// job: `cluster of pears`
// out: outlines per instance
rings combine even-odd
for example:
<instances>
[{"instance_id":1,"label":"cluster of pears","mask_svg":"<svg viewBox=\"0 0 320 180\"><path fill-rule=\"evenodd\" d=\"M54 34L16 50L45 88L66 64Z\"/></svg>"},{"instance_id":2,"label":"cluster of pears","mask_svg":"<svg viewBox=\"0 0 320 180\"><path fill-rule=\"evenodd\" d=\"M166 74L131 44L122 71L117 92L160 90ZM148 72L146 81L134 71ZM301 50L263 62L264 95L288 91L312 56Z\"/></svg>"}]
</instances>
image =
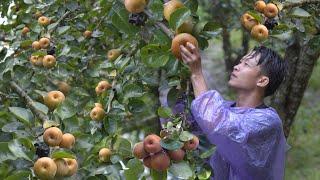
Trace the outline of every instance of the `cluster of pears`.
<instances>
[{"instance_id":1,"label":"cluster of pears","mask_svg":"<svg viewBox=\"0 0 320 180\"><path fill-rule=\"evenodd\" d=\"M188 150L194 150L198 147L199 141L199 139L195 136L190 140L184 143L184 145L182 148L175 150L167 150L162 148L160 144L161 139L162 138L157 135L153 134L149 134L142 142L140 142L134 145L133 152L134 156L139 159L143 159L143 162L146 167L159 171L163 171L168 169L170 165L170 161L173 161L178 162L183 160L185 155L185 151Z\"/></svg>"},{"instance_id":2,"label":"cluster of pears","mask_svg":"<svg viewBox=\"0 0 320 180\"><path fill-rule=\"evenodd\" d=\"M268 28L264 25L259 23L255 18L248 13L244 13L241 18L241 22L244 28L251 32L251 36L256 40L259 41L263 41L267 39L269 34ZM278 15L279 11L276 5L272 3L270 3L266 4L263 0L260 0L255 2L255 10L261 13L262 13L265 18L270 19L274 18Z\"/></svg>"},{"instance_id":3,"label":"cluster of pears","mask_svg":"<svg viewBox=\"0 0 320 180\"><path fill-rule=\"evenodd\" d=\"M51 111L53 110L61 103L65 100L65 95L60 91L51 91L47 93L47 95L43 97L44 103Z\"/></svg>"},{"instance_id":4,"label":"cluster of pears","mask_svg":"<svg viewBox=\"0 0 320 180\"><path fill-rule=\"evenodd\" d=\"M176 11L176 10L180 8L185 7L183 3L179 0L171 0L164 4L164 8L163 13L164 16L167 21L170 21L170 17L172 13ZM194 24L192 19L191 17L180 26L176 29L175 33L178 34L183 33L187 33L191 34L193 31Z\"/></svg>"},{"instance_id":5,"label":"cluster of pears","mask_svg":"<svg viewBox=\"0 0 320 180\"><path fill-rule=\"evenodd\" d=\"M31 54L30 61L34 66L42 66L46 68L53 68L56 64L56 59L53 55L49 55L49 54L44 56L36 55L38 56L32 55ZM32 47L34 50L47 49L50 45L50 39L46 37L44 37L39 40L40 41L35 41L32 43Z\"/></svg>"},{"instance_id":6,"label":"cluster of pears","mask_svg":"<svg viewBox=\"0 0 320 180\"><path fill-rule=\"evenodd\" d=\"M185 22L176 30L176 34L172 41L171 48L171 50L173 54L177 59L181 60L182 58L180 52L180 45L181 45L185 46L190 52L191 49L187 46L187 42L191 43L192 44L197 48L198 48L198 43L197 39L193 36L191 35L193 28L193 23L191 19L190 19ZM184 5L181 1L177 0L172 0L164 4L164 7L163 14L166 20L169 21L170 19L171 14L177 10L178 9L184 7Z\"/></svg>"},{"instance_id":7,"label":"cluster of pears","mask_svg":"<svg viewBox=\"0 0 320 180\"><path fill-rule=\"evenodd\" d=\"M76 159L68 158L64 158L52 159L49 157L42 157L37 160L34 164L34 165L33 169L36 176L41 179L53 179L56 177L68 177L73 175L77 172L78 166ZM58 146L61 148L65 148L70 149L74 146L75 142L75 138L72 134L68 133L63 134L61 130L59 128L55 127L51 127L47 129L46 129L43 135L43 139L45 143L49 146L54 147Z\"/></svg>"}]
</instances>

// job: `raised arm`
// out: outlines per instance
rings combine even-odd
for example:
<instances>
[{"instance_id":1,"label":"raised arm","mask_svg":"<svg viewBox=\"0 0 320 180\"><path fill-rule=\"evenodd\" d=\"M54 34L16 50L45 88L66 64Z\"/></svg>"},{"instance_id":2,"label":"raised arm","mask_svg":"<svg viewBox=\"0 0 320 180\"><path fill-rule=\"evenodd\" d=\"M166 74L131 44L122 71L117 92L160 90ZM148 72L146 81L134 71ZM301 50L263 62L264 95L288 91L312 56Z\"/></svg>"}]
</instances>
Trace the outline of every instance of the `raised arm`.
<instances>
[{"instance_id":1,"label":"raised arm","mask_svg":"<svg viewBox=\"0 0 320 180\"><path fill-rule=\"evenodd\" d=\"M199 49L197 48L192 44L188 42L186 46L188 47L186 47L181 45L180 47L181 51L181 54L183 62L187 64L190 68L191 72L191 79L195 96L196 97L205 92L208 91L207 85L204 78L202 71L201 61L201 57L199 51Z\"/></svg>"}]
</instances>

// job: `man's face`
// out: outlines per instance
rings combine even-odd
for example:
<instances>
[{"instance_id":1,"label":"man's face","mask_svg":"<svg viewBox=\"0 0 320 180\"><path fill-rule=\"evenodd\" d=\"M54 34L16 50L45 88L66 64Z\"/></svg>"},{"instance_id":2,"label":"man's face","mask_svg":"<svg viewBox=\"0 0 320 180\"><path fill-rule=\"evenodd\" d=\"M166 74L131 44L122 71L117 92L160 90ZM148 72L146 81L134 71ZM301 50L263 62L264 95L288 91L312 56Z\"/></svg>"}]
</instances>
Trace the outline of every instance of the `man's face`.
<instances>
[{"instance_id":1,"label":"man's face","mask_svg":"<svg viewBox=\"0 0 320 180\"><path fill-rule=\"evenodd\" d=\"M234 65L233 71L228 82L229 86L235 89L242 90L246 90L250 91L255 89L258 86L259 80L262 76L260 66L257 65L259 60L260 56L259 54L253 55L254 51L251 51L241 59L239 64L235 66Z\"/></svg>"}]
</instances>

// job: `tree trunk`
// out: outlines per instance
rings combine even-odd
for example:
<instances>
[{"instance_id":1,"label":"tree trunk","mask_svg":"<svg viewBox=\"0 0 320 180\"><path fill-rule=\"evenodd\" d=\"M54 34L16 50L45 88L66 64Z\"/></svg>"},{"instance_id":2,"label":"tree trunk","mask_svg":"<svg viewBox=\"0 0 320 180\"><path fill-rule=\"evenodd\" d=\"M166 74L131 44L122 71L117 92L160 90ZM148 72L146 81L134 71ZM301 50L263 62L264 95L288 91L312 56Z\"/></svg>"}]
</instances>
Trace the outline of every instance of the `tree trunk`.
<instances>
[{"instance_id":1,"label":"tree trunk","mask_svg":"<svg viewBox=\"0 0 320 180\"><path fill-rule=\"evenodd\" d=\"M309 43L304 43L300 40L298 35L295 35L296 38L293 44L289 46L286 50L284 59L289 62L289 68L287 73L286 78L276 93L271 99L271 105L276 109L280 116L283 122L283 127L286 138L289 137L290 129L294 121L294 118L297 112L313 70L315 64L320 55L319 47L312 46L312 41L307 42ZM319 41L320 38L316 37Z\"/></svg>"}]
</instances>

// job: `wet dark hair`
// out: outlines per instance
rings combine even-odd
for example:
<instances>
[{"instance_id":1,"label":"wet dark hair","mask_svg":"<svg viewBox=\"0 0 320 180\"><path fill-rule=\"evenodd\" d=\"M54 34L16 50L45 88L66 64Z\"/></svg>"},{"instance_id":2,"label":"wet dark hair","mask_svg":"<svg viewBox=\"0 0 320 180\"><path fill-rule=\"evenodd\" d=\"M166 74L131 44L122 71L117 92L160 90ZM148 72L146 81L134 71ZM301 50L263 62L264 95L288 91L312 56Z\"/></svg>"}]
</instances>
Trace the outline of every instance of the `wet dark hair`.
<instances>
[{"instance_id":1,"label":"wet dark hair","mask_svg":"<svg viewBox=\"0 0 320 180\"><path fill-rule=\"evenodd\" d=\"M257 65L260 65L261 69L261 73L269 78L269 83L266 88L265 91L264 96L266 97L272 95L278 88L282 82L284 80L287 73L288 67L288 62L281 57L278 53L269 48L262 46L258 46L253 49L253 54L252 52L251 56L255 56L260 55L260 57Z\"/></svg>"}]
</instances>

